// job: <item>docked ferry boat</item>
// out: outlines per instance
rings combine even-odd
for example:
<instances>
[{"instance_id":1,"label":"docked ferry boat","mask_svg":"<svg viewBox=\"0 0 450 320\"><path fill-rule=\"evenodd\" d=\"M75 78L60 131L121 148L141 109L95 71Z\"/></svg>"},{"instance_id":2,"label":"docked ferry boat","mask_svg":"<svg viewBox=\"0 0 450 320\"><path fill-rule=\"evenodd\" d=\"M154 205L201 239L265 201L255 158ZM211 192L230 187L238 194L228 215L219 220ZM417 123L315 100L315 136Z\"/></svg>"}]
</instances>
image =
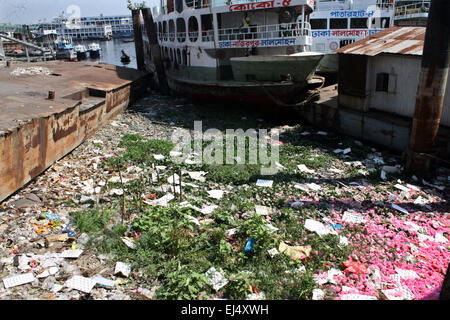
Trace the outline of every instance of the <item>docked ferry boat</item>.
<instances>
[{"instance_id":1,"label":"docked ferry boat","mask_svg":"<svg viewBox=\"0 0 450 320\"><path fill-rule=\"evenodd\" d=\"M88 49L90 57L90 58L95 59L100 57L101 52L101 48L98 43L91 43L90 45L89 43Z\"/></svg>"},{"instance_id":2,"label":"docked ferry boat","mask_svg":"<svg viewBox=\"0 0 450 320\"><path fill-rule=\"evenodd\" d=\"M73 43L71 38L66 36L59 36L55 42L55 43L57 47L56 55L56 59L60 59L73 61L77 61L77 54L74 49Z\"/></svg>"},{"instance_id":3,"label":"docked ferry boat","mask_svg":"<svg viewBox=\"0 0 450 320\"><path fill-rule=\"evenodd\" d=\"M133 35L133 28L131 16L105 16L101 15L97 17L81 17L73 19L69 18L63 13L52 21L38 24L36 34L40 36L48 33L53 32L59 35L65 35L70 37L75 40L92 40L96 39L103 40L107 40L114 38L128 37Z\"/></svg>"},{"instance_id":4,"label":"docked ferry boat","mask_svg":"<svg viewBox=\"0 0 450 320\"><path fill-rule=\"evenodd\" d=\"M290 105L298 102L299 94L312 85L315 71L324 54L310 51L313 43L309 17L314 8L314 0L275 0L265 1L231 0L161 0L160 5L152 10L160 48L168 84L171 90L182 95L205 99L230 100L251 103L275 105ZM148 39L143 38L146 48L145 52L150 52Z\"/></svg>"},{"instance_id":5,"label":"docked ferry boat","mask_svg":"<svg viewBox=\"0 0 450 320\"><path fill-rule=\"evenodd\" d=\"M312 30L313 46L314 51L326 53L326 55L320 64L319 71L326 72L336 72L338 65L338 58L334 51L342 47L352 43L397 24L398 25L425 25L427 19L430 1L420 0L347 0L343 1L327 0L315 0L316 8L310 17L310 22Z\"/></svg>"},{"instance_id":6,"label":"docked ferry boat","mask_svg":"<svg viewBox=\"0 0 450 320\"><path fill-rule=\"evenodd\" d=\"M79 44L74 47L74 51L76 52L77 56L77 60L79 61L87 59L88 50L85 45Z\"/></svg>"}]
</instances>

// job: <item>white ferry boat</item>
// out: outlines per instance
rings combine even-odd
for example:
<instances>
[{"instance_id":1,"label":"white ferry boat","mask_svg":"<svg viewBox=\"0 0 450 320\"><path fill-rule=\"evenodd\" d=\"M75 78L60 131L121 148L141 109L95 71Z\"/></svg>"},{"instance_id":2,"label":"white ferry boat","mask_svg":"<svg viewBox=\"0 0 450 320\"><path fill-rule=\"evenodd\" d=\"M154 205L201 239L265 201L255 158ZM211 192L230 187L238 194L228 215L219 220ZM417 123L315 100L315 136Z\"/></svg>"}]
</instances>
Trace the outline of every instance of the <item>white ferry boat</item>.
<instances>
[{"instance_id":1,"label":"white ferry boat","mask_svg":"<svg viewBox=\"0 0 450 320\"><path fill-rule=\"evenodd\" d=\"M297 103L299 94L310 84L320 60L324 57L322 53L311 52L312 38L309 16L314 8L314 0L280 0L260 1L238 0L161 0L161 4L152 10L168 84L171 90L182 95L205 99L226 100L273 105L280 105ZM144 38L146 49L149 53L148 40Z\"/></svg>"},{"instance_id":2,"label":"white ferry boat","mask_svg":"<svg viewBox=\"0 0 450 320\"><path fill-rule=\"evenodd\" d=\"M64 13L50 22L44 23L37 25L37 35L43 35L49 32L54 32L60 35L64 35L69 36L75 40L83 40L96 39L107 40L113 38L119 38L133 36L133 26L131 16L124 15L120 16L105 16L101 15L97 17L82 17L74 19L70 19L64 15Z\"/></svg>"},{"instance_id":3,"label":"white ferry boat","mask_svg":"<svg viewBox=\"0 0 450 320\"><path fill-rule=\"evenodd\" d=\"M74 46L74 51L76 52L77 56L77 60L79 61L87 59L88 50L85 45L79 44Z\"/></svg>"},{"instance_id":4,"label":"white ferry boat","mask_svg":"<svg viewBox=\"0 0 450 320\"><path fill-rule=\"evenodd\" d=\"M336 72L338 63L337 56L333 52L342 47L390 27L396 24L401 25L422 24L426 23L430 1L416 0L348 0L343 1L331 0L316 0L316 10L311 14L310 21L312 30L313 44L313 50L327 54L319 66L319 71L326 72Z\"/></svg>"},{"instance_id":5,"label":"white ferry boat","mask_svg":"<svg viewBox=\"0 0 450 320\"><path fill-rule=\"evenodd\" d=\"M91 43L90 45L89 43L88 49L90 57L94 59L100 57L100 54L101 48L98 43Z\"/></svg>"}]
</instances>

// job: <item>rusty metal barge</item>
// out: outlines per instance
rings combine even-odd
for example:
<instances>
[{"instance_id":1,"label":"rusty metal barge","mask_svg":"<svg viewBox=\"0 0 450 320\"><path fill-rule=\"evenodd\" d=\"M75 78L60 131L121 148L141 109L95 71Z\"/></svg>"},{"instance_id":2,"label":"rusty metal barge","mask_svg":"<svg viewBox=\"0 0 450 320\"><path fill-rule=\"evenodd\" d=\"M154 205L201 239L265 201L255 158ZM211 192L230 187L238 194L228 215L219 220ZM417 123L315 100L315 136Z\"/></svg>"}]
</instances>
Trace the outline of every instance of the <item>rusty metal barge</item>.
<instances>
[{"instance_id":1,"label":"rusty metal barge","mask_svg":"<svg viewBox=\"0 0 450 320\"><path fill-rule=\"evenodd\" d=\"M109 65L84 63L74 63L58 61L37 63L28 63L0 69L0 143L0 202L5 199L48 168L56 161L63 157L95 133L95 131L126 108L135 95L146 89L145 73L137 70Z\"/></svg>"}]
</instances>

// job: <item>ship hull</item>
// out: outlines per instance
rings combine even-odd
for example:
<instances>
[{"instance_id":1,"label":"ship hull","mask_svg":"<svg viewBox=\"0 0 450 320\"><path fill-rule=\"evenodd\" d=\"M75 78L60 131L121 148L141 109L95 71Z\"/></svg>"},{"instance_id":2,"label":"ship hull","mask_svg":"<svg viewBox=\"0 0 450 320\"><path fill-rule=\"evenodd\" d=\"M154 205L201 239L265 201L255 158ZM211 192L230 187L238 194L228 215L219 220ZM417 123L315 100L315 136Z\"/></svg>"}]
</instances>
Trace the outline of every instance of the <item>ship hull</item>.
<instances>
[{"instance_id":1,"label":"ship hull","mask_svg":"<svg viewBox=\"0 0 450 320\"><path fill-rule=\"evenodd\" d=\"M77 52L77 60L83 60L87 59L87 52Z\"/></svg>"},{"instance_id":2,"label":"ship hull","mask_svg":"<svg viewBox=\"0 0 450 320\"><path fill-rule=\"evenodd\" d=\"M72 51L68 50L59 50L61 51L57 51L56 55L56 59L62 60L77 61L77 54Z\"/></svg>"},{"instance_id":3,"label":"ship hull","mask_svg":"<svg viewBox=\"0 0 450 320\"><path fill-rule=\"evenodd\" d=\"M247 81L250 77L258 81L274 81L291 80L298 83L306 83L313 75L319 63L324 55L321 53L303 52L298 54L288 55L260 56L254 56L234 58L231 59L231 63L234 77L237 81Z\"/></svg>"},{"instance_id":4,"label":"ship hull","mask_svg":"<svg viewBox=\"0 0 450 320\"><path fill-rule=\"evenodd\" d=\"M90 56L91 58L95 59L100 57L100 50L91 50L90 52L89 50Z\"/></svg>"},{"instance_id":5,"label":"ship hull","mask_svg":"<svg viewBox=\"0 0 450 320\"><path fill-rule=\"evenodd\" d=\"M326 54L320 62L317 71L323 73L337 73L338 71L338 64L339 66L338 55L335 53L328 53L330 54Z\"/></svg>"},{"instance_id":6,"label":"ship hull","mask_svg":"<svg viewBox=\"0 0 450 320\"><path fill-rule=\"evenodd\" d=\"M209 102L229 102L259 108L277 108L284 104L295 104L299 102L299 96L307 91L308 88L314 86L313 81L308 84L292 82L293 81L271 82L249 82L227 81L199 81L184 79L168 76L167 78L170 89L175 93L179 95Z\"/></svg>"}]
</instances>

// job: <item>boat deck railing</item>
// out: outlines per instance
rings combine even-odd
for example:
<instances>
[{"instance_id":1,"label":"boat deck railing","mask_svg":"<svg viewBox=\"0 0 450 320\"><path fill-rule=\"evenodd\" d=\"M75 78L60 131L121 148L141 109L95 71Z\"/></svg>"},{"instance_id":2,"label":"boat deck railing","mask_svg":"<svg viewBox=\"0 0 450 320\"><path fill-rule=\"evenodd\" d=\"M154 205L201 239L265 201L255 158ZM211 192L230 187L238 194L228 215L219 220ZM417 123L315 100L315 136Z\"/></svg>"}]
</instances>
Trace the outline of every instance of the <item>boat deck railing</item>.
<instances>
[{"instance_id":1,"label":"boat deck railing","mask_svg":"<svg viewBox=\"0 0 450 320\"><path fill-rule=\"evenodd\" d=\"M178 32L177 34L177 38L178 42L185 42L186 38L186 32Z\"/></svg>"},{"instance_id":2,"label":"boat deck railing","mask_svg":"<svg viewBox=\"0 0 450 320\"><path fill-rule=\"evenodd\" d=\"M292 23L268 25L257 25L246 27L230 28L218 29L218 41L226 41L252 39L264 39L281 38L307 36L311 36L312 34L311 26L308 22L304 22L302 27L302 22L298 23ZM161 41L169 41L174 42L176 37L178 42L185 42L187 37L188 37L191 42L196 42L201 33L201 42L214 42L214 30L203 30L201 31L195 31L187 33L185 32L179 32L159 33L158 36Z\"/></svg>"},{"instance_id":3,"label":"boat deck railing","mask_svg":"<svg viewBox=\"0 0 450 320\"><path fill-rule=\"evenodd\" d=\"M395 19L400 19L405 18L412 15L424 14L428 14L430 6L430 1L425 1L425 0L420 2L412 4L401 6L396 7L395 9L395 13L394 15Z\"/></svg>"},{"instance_id":4,"label":"boat deck railing","mask_svg":"<svg viewBox=\"0 0 450 320\"><path fill-rule=\"evenodd\" d=\"M210 42L214 41L214 31L212 30L205 30L207 31L202 31L202 42Z\"/></svg>"},{"instance_id":5,"label":"boat deck railing","mask_svg":"<svg viewBox=\"0 0 450 320\"><path fill-rule=\"evenodd\" d=\"M191 8L195 9L199 9L211 7L221 7L230 5L245 4L249 4L264 1L262 0L186 0L186 5ZM167 13L167 6L165 9Z\"/></svg>"},{"instance_id":6,"label":"boat deck railing","mask_svg":"<svg viewBox=\"0 0 450 320\"><path fill-rule=\"evenodd\" d=\"M158 33L158 36L161 41L169 41L174 42L175 40L175 35L178 41L179 42L185 42L186 38L186 32L179 32L177 33L173 32L171 33ZM212 30L209 30L205 31L201 31L202 40L203 42L207 42L214 41L214 31ZM199 32L195 32L190 32L187 34L189 38L190 42L196 42L199 36Z\"/></svg>"},{"instance_id":7,"label":"boat deck railing","mask_svg":"<svg viewBox=\"0 0 450 320\"><path fill-rule=\"evenodd\" d=\"M197 41L199 34L199 32L197 31L193 31L195 32L190 32L188 33L189 39L192 43L193 42Z\"/></svg>"},{"instance_id":8,"label":"boat deck railing","mask_svg":"<svg viewBox=\"0 0 450 320\"><path fill-rule=\"evenodd\" d=\"M266 39L277 38L305 36L311 36L311 27L308 22L304 22L302 29L301 24L303 23L295 23L279 24L271 25L251 26L244 28L233 28L219 29L219 41L237 40L250 39Z\"/></svg>"}]
</instances>

